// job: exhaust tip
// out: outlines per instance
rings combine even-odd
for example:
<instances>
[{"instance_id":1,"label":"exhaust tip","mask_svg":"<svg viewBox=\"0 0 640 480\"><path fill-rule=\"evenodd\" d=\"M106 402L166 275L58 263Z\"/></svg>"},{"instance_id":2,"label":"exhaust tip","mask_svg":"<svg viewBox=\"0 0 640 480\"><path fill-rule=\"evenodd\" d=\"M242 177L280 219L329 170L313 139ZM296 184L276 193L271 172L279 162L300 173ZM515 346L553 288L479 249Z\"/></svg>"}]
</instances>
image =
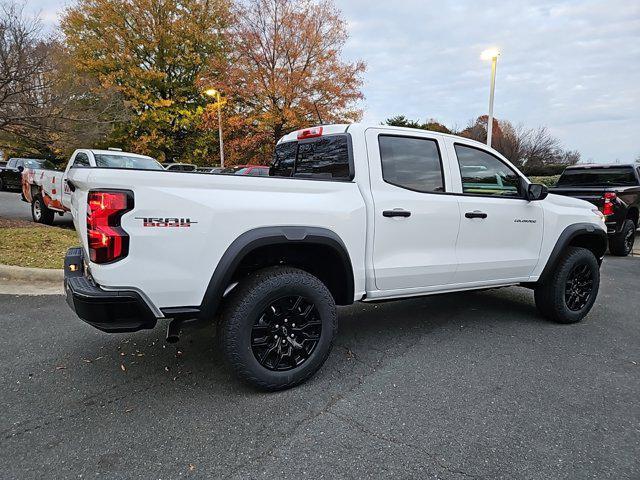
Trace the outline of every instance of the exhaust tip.
<instances>
[{"instance_id":1,"label":"exhaust tip","mask_svg":"<svg viewBox=\"0 0 640 480\"><path fill-rule=\"evenodd\" d=\"M180 339L180 332L181 322L176 320L172 320L167 327L166 342L172 344L178 343Z\"/></svg>"}]
</instances>

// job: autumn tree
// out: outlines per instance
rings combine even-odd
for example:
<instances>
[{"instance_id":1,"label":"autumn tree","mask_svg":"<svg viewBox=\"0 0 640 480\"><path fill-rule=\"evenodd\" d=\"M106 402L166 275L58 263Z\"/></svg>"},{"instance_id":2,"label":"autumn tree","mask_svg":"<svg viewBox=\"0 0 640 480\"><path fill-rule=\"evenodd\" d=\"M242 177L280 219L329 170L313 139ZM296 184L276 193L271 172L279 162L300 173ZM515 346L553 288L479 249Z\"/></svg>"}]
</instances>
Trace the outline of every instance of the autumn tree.
<instances>
[{"instance_id":1,"label":"autumn tree","mask_svg":"<svg viewBox=\"0 0 640 480\"><path fill-rule=\"evenodd\" d=\"M88 142L94 143L104 139L110 128L112 120L119 117L120 113L113 92L106 89L92 90L96 85L79 75L69 62L69 57L63 45L56 41L43 35L39 19L24 15L23 6L14 2L0 5L0 148L10 155L32 156L59 159L69 154L75 146Z\"/></svg>"},{"instance_id":2,"label":"autumn tree","mask_svg":"<svg viewBox=\"0 0 640 480\"><path fill-rule=\"evenodd\" d=\"M79 71L95 78L103 87L116 89L124 100L123 107L130 115L130 119L118 125L113 136L119 145L128 149L156 156L162 160L196 160L204 163L216 155L217 135L215 131L203 128L202 120L208 99L202 95L202 77L216 84L220 77L214 66L224 64L224 31L228 26L230 4L227 0L78 0L64 15L61 25L69 50Z\"/></svg>"},{"instance_id":3,"label":"autumn tree","mask_svg":"<svg viewBox=\"0 0 640 480\"><path fill-rule=\"evenodd\" d=\"M363 98L360 88L365 65L361 62L345 62L341 57L341 51L347 39L346 22L331 1L291 0L248 0L237 4L228 34L230 50L225 66L225 79L222 88L229 101L226 108L226 122L228 155L233 163L257 162L264 163L270 161L275 144L280 137L293 130L310 125L355 121L362 115L356 104ZM211 128L215 127L217 118L211 109L207 119Z\"/></svg>"},{"instance_id":4,"label":"autumn tree","mask_svg":"<svg viewBox=\"0 0 640 480\"><path fill-rule=\"evenodd\" d=\"M542 175L559 173L568 165L573 165L581 159L578 151L565 151L559 139L553 136L546 127L526 128L520 124L516 126L505 120L494 119L492 139L492 147L501 153L519 168L523 169L525 173L530 174ZM485 143L487 138L487 131L488 117L484 115L471 122L459 135Z\"/></svg>"},{"instance_id":5,"label":"autumn tree","mask_svg":"<svg viewBox=\"0 0 640 480\"><path fill-rule=\"evenodd\" d=\"M426 130L449 134L452 133L450 129L435 119L432 118L423 123L418 120L411 120L403 115L392 117L386 120L385 125L394 126Z\"/></svg>"}]
</instances>

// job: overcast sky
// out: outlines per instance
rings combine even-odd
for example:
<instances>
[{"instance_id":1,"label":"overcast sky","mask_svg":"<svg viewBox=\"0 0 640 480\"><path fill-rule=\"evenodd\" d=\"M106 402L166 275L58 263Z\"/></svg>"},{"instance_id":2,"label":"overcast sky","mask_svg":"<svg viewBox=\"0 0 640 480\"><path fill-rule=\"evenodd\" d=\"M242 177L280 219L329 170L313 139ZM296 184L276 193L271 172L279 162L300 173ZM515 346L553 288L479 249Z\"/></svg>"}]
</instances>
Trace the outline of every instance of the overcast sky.
<instances>
[{"instance_id":1,"label":"overcast sky","mask_svg":"<svg viewBox=\"0 0 640 480\"><path fill-rule=\"evenodd\" d=\"M469 120L488 112L489 64L480 59L481 50L497 45L502 51L498 66L495 107L495 117L532 127L546 125L561 140L565 148L580 150L583 160L604 161L631 161L640 155L640 0L556 1L334 0L348 21L350 37L343 54L349 59L363 59L367 64L364 91L365 120L379 122L391 116L402 114L420 120L434 118L450 126L464 127ZM31 0L28 5L34 11L40 11L44 21L53 26L65 2L48 0Z\"/></svg>"}]
</instances>

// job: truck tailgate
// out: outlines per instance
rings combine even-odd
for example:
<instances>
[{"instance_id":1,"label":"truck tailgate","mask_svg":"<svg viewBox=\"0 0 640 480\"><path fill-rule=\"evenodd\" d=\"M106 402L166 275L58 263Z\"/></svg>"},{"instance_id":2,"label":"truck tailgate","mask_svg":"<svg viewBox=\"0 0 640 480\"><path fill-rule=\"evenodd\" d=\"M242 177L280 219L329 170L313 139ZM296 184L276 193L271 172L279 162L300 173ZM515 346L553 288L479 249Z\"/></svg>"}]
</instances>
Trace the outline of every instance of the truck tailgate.
<instances>
[{"instance_id":1,"label":"truck tailgate","mask_svg":"<svg viewBox=\"0 0 640 480\"><path fill-rule=\"evenodd\" d=\"M556 187L551 189L550 188L550 193L560 195L576 198L587 201L600 208L602 208L604 201L604 193L609 190L601 187L588 188L582 187L573 188L571 187Z\"/></svg>"}]
</instances>

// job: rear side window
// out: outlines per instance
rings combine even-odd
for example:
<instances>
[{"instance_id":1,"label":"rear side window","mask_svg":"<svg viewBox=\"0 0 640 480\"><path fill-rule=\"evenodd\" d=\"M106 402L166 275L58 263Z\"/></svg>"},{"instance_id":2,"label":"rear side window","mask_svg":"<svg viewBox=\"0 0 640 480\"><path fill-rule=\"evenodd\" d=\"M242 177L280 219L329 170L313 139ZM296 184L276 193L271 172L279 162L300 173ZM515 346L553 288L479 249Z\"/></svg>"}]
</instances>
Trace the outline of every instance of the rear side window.
<instances>
[{"instance_id":1,"label":"rear side window","mask_svg":"<svg viewBox=\"0 0 640 480\"><path fill-rule=\"evenodd\" d=\"M456 144L455 149L459 164L462 181L463 193L489 196L520 197L520 177L513 169L496 157L479 149L462 145Z\"/></svg>"},{"instance_id":2,"label":"rear side window","mask_svg":"<svg viewBox=\"0 0 640 480\"><path fill-rule=\"evenodd\" d=\"M274 161L270 170L269 176L312 178L340 180L351 180L351 174L348 135L331 135L312 140L289 142L277 145Z\"/></svg>"},{"instance_id":3,"label":"rear side window","mask_svg":"<svg viewBox=\"0 0 640 480\"><path fill-rule=\"evenodd\" d=\"M601 186L605 185L618 186L633 186L638 184L633 171L633 167L619 168L594 168L572 169L566 169L558 181L558 186Z\"/></svg>"},{"instance_id":4,"label":"rear side window","mask_svg":"<svg viewBox=\"0 0 640 480\"><path fill-rule=\"evenodd\" d=\"M437 192L445 192L444 183L440 153L435 140L394 136L379 136L379 143L383 177L384 181L396 186L424 193Z\"/></svg>"}]
</instances>

